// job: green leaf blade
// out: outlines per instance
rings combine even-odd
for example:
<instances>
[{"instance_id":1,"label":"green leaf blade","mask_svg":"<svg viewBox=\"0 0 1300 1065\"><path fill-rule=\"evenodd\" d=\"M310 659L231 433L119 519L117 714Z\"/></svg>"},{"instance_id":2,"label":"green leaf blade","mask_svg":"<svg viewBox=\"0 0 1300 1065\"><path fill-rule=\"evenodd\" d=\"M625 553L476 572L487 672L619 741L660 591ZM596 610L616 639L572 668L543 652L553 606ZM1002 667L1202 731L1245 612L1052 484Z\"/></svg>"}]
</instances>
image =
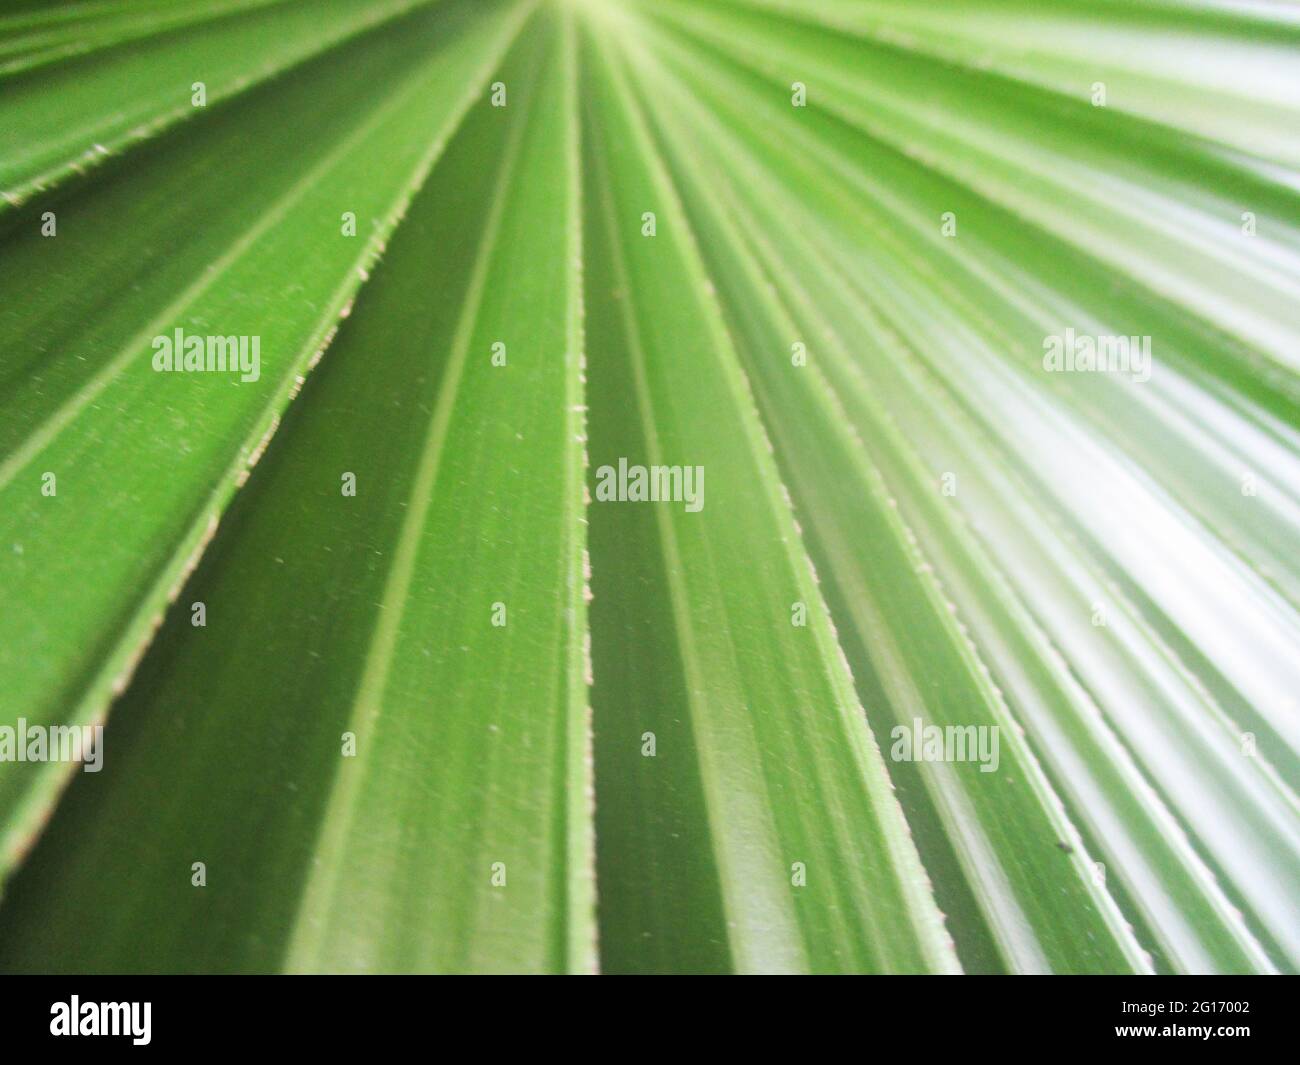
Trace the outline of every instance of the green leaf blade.
<instances>
[{"instance_id":1,"label":"green leaf blade","mask_svg":"<svg viewBox=\"0 0 1300 1065\"><path fill-rule=\"evenodd\" d=\"M518 26L519 7L500 6L490 18L460 23L460 48L417 60L420 37L405 44L408 59L350 126L323 145L307 172L294 172L251 225L235 215L206 251L213 259L177 295L167 274L142 298L132 291L119 317L83 316L69 331L50 295L48 347L58 358L49 380L15 374L5 422L28 425L25 437L15 433L0 468L0 536L9 547L0 558L0 578L15 594L5 602L0 666L17 680L2 695L5 712L37 724L87 724L99 718L111 695L121 691L159 616L203 548L233 490L246 479L285 407L324 348L415 186L419 184ZM188 334L259 335L262 355L258 381L232 382L228 373L163 374L153 370L150 337L178 327ZM62 766L0 765L0 819L5 825L0 870L13 864L56 793ZM72 239L93 250L120 241L131 220L111 218ZM37 273L46 245L29 243L5 265L15 277ZM114 265L94 255L78 262L73 246L73 266L96 285L112 284ZM114 346L88 367L79 346L108 332ZM341 236L340 216L351 208L371 232L355 240ZM390 162L384 181L369 180L369 160L378 155ZM281 264L301 258L305 269L288 278ZM56 496L43 496L44 473L55 474ZM20 346L8 350L9 359L31 358ZM165 155L155 174L167 181ZM27 319L10 319L19 333Z\"/></svg>"},{"instance_id":2,"label":"green leaf blade","mask_svg":"<svg viewBox=\"0 0 1300 1065\"><path fill-rule=\"evenodd\" d=\"M595 603L653 581L666 584L662 607L673 619L643 647L619 638L613 613L593 631L598 793L636 786L642 824L601 820L597 835L602 875L602 941L616 969L722 965L740 971L930 970L956 967L940 919L852 689L743 380L672 186L620 77L590 43L586 56L593 185L602 197L589 246L588 332L593 410L635 396L616 423L593 416L592 464L700 464L705 468L707 502L697 514L661 504L636 521L603 513L631 503L602 502L597 480L592 514ZM668 913L640 895L681 876L692 880L667 889L691 897L717 895L701 908ZM631 781L600 775L625 763L655 730L659 751ZM696 823L691 844L672 839L675 820L694 815L687 802L704 811L706 830ZM644 683L677 696L673 706L655 707L633 695ZM808 628L793 628L791 608L798 601L808 608ZM641 236L642 213L655 209L657 235ZM650 912L664 923L653 930L630 919ZM662 771L659 762L689 758L699 764ZM695 798L676 798L682 784L699 787ZM659 853L676 856L677 868L655 863ZM640 540L631 559L622 546L627 536ZM655 674L680 672L668 686ZM668 945L641 945L662 935Z\"/></svg>"}]
</instances>

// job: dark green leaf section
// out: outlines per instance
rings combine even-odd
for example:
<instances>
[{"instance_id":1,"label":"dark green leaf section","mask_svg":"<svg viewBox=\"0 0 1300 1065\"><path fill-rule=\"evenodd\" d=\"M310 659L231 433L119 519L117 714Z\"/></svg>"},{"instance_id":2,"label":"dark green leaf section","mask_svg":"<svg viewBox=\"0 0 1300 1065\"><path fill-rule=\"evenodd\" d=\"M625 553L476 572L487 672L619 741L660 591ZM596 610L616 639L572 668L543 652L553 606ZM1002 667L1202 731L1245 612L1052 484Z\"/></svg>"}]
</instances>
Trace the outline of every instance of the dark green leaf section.
<instances>
[{"instance_id":1,"label":"dark green leaf section","mask_svg":"<svg viewBox=\"0 0 1300 1065\"><path fill-rule=\"evenodd\" d=\"M487 79L519 25L522 7L462 5L432 8L424 18L358 41L348 79L325 61L295 81L145 150L130 171L100 171L103 180L71 194L54 237L41 236L39 206L13 220L0 264L9 301L0 315L0 440L0 585L7 591L0 609L0 717L40 725L86 723L102 716L214 528L220 513L275 429L279 415L321 353L409 199L468 107L487 106ZM42 819L66 768L53 764L0 762L0 875L13 863ZM255 373L154 371L154 337L175 335L203 336L257 338L261 356ZM296 157L270 152L288 127L313 135ZM345 235L345 211L356 216L356 236Z\"/></svg>"},{"instance_id":2,"label":"dark green leaf section","mask_svg":"<svg viewBox=\"0 0 1300 1065\"><path fill-rule=\"evenodd\" d=\"M11 888L0 924L0 960L7 969L194 971L395 971L590 970L595 964L583 563L579 184L573 40L564 23L552 15L533 19L495 79L508 85L509 107L477 106L416 201L377 273L224 524L109 724L104 771L77 777L49 830ZM52 916L73 911L112 913L91 931ZM205 862L207 887L192 886L192 862ZM205 603L207 626L192 626L191 602ZM506 344L506 366L492 365L495 342ZM355 475L356 496L343 494L343 475Z\"/></svg>"},{"instance_id":3,"label":"dark green leaf section","mask_svg":"<svg viewBox=\"0 0 1300 1065\"><path fill-rule=\"evenodd\" d=\"M0 77L35 69L108 48L182 29L191 29L198 24L291 0L127 0L102 0L98 2L55 5L37 11L0 17Z\"/></svg>"},{"instance_id":4,"label":"dark green leaf section","mask_svg":"<svg viewBox=\"0 0 1300 1065\"><path fill-rule=\"evenodd\" d=\"M290 0L281 4L249 8L235 17L219 18L176 32L150 36L120 50L109 48L23 72L21 76L5 80L0 102L0 212L80 172L184 119L196 117L228 98L356 35L431 2L427 0Z\"/></svg>"}]
</instances>

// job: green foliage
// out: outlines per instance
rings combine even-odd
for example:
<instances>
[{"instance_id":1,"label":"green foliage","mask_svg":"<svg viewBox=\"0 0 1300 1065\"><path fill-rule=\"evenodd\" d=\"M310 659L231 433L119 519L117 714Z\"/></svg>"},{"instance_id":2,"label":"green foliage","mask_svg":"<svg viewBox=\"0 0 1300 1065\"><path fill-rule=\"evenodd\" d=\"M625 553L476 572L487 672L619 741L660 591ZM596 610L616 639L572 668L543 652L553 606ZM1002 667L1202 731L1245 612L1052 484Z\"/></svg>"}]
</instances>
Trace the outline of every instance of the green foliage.
<instances>
[{"instance_id":1,"label":"green foliage","mask_svg":"<svg viewBox=\"0 0 1300 1065\"><path fill-rule=\"evenodd\" d=\"M1266 972L1300 968L1300 376L1300 124L1298 28L1287 12L1194 3L583 0L208 0L23 6L0 21L0 729L106 724L100 772L57 761L0 760L0 967L13 971ZM155 341L175 332L259 338L258 374L158 371ZM668 467L693 490L660 502L610 499L629 466ZM1051 359L1116 337L1140 360L1101 373Z\"/></svg>"}]
</instances>

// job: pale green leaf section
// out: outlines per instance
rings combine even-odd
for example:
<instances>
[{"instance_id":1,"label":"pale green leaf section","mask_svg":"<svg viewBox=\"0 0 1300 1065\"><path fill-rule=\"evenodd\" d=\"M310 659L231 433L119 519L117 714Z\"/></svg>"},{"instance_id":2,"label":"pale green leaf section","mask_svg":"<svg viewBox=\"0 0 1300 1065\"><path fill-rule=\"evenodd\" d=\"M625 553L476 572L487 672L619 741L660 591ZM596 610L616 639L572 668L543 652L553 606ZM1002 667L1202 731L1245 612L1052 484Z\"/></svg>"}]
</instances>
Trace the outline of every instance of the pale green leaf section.
<instances>
[{"instance_id":1,"label":"pale green leaf section","mask_svg":"<svg viewBox=\"0 0 1300 1065\"><path fill-rule=\"evenodd\" d=\"M1118 296L1104 265L1032 227L953 178L955 156L896 150L872 135L864 116L860 137L847 136L835 92L791 121L789 85L729 63L738 28L730 22L727 46L705 52L643 26L635 39L662 53L671 71L651 95L697 112L694 135L678 137L683 157L715 154L705 202L744 206L736 224L797 316L814 375L822 368L881 471L955 610L1102 869L1098 869L1161 966L1196 971L1294 968L1297 857L1295 704L1296 586L1294 376L1257 376L1258 358L1245 339L1207 332L1164 292ZM1152 334L1156 356L1150 381L1140 385L1110 375L1044 374L1041 341L1070 323L1081 333ZM1278 291L1294 268L1295 197L1277 188L1256 188L1273 221L1262 246L1237 233L1235 254L1256 253L1255 270L1272 272L1254 329L1295 336L1293 305ZM1056 128L1060 143L1087 142L1110 174L1130 164L1154 182L1188 161L1171 148L1152 148L1124 163L1122 128L1105 140L1082 119ZM863 584L864 558L842 534L817 555L842 621L868 609L874 583ZM1199 225L1214 225L1192 168L1167 203ZM898 674L866 617L852 659L884 663L882 685ZM839 54L809 47L803 63L811 84L824 82L827 55L840 78ZM764 22L765 58L799 37ZM1165 268L1180 279L1204 268L1203 258L1184 253ZM910 642L922 631L906 618L910 596L888 610ZM805 499L810 516L837 509L828 486ZM755 359L776 359L785 338L757 337ZM1122 199L1108 211L1116 249L1141 238L1121 238ZM773 425L794 415L785 389L768 407ZM754 298L737 299L736 321L754 318ZM953 92L947 114L978 111ZM946 209L958 220L951 238L941 232ZM945 81L940 69L927 81L933 98ZM1018 116L1007 102L1004 126Z\"/></svg>"},{"instance_id":2,"label":"pale green leaf section","mask_svg":"<svg viewBox=\"0 0 1300 1065\"><path fill-rule=\"evenodd\" d=\"M1228 0L1066 0L995 0L974 4L961 0L934 0L924 4L895 0L820 0L815 5L792 0L738 0L741 4L811 22L906 54L927 56L974 71L987 71L1059 94L1102 106L1174 127L1226 148L1277 161L1293 169L1300 165L1300 139L1296 133L1296 51L1300 44L1300 11L1294 4Z\"/></svg>"},{"instance_id":3,"label":"pale green leaf section","mask_svg":"<svg viewBox=\"0 0 1300 1065\"><path fill-rule=\"evenodd\" d=\"M911 783L906 803L916 825L938 824L920 844L946 912L961 914L964 943L974 965L1028 972L1145 970L1147 961L1109 897L983 665L948 608L944 593L899 515L886 483L821 368L827 340L814 341L819 357L810 365L797 365L782 353L787 338L816 337L815 317L796 323L795 313L809 310L809 293L835 281L815 274L803 285L773 257L771 267L790 289L782 296L746 234L761 232L752 217L723 208L741 201L723 166L699 166L700 149L708 143L734 165L738 148L717 125L692 130L678 113L691 102L644 52L632 55L633 66L645 69L645 100L655 100L664 149L676 164L717 285L797 505L811 521L810 533L841 622L851 624L853 655L868 714L884 744L893 749L933 728L956 728L971 756L965 763L896 763L892 774ZM891 437L893 428L873 414L872 442ZM926 676L942 677L942 687L926 683ZM749 158L746 173L763 163Z\"/></svg>"},{"instance_id":4,"label":"pale green leaf section","mask_svg":"<svg viewBox=\"0 0 1300 1065\"><path fill-rule=\"evenodd\" d=\"M899 49L864 49L861 41L812 26L666 0L653 10L785 88L807 71L812 104L979 194L989 204L1066 239L1109 268L1164 297L1187 306L1214 327L1245 342L1252 350L1236 357L1294 401L1297 397L1296 316L1278 313L1300 301L1300 245L1287 224L1289 207L1277 210L1278 190L1264 190L1258 210L1265 231L1262 246L1242 240L1241 213L1250 208L1231 195L1237 188L1286 178L1251 160L1242 160L1220 189L1195 177L1216 161L1197 140L1162 136L1160 130L1127 127L1125 117L1093 106L1084 90L1073 100L1039 96L984 71L963 70ZM1278 121L1273 142L1283 163L1300 147L1300 106L1292 97L1285 121ZM1288 80L1300 78L1300 50L1283 53ZM1162 148L1182 155L1152 166L1150 157Z\"/></svg>"}]
</instances>

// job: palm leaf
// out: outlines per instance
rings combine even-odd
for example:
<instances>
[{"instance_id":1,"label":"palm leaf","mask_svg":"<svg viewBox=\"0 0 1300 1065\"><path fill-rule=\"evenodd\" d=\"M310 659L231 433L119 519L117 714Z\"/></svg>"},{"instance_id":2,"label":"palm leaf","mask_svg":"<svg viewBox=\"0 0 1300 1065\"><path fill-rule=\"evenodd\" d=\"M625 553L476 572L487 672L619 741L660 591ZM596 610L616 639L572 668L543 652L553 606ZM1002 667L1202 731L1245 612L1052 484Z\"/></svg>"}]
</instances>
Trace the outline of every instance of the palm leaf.
<instances>
[{"instance_id":1,"label":"palm leaf","mask_svg":"<svg viewBox=\"0 0 1300 1065\"><path fill-rule=\"evenodd\" d=\"M0 966L17 971L767 971L1272 972L1300 965L1300 788L1297 351L1300 274L1296 21L1291 10L1172 0L1133 4L751 0L494 3L137 0L14 11L0 20L1 152L0 474L2 725L107 721L104 771L72 776L67 764L1 762ZM151 371L149 340L170 328L262 337L261 382ZM1150 375L1045 372L1044 350L1062 336L1150 338ZM700 470L697 495L652 504L610 500L616 470L639 466ZM967 754L914 757L905 750L922 733L971 739ZM205 81L211 106L191 105L190 82Z\"/></svg>"},{"instance_id":2,"label":"palm leaf","mask_svg":"<svg viewBox=\"0 0 1300 1065\"><path fill-rule=\"evenodd\" d=\"M100 716L110 696L124 687L132 664L214 528L227 499L258 459L283 409L326 344L411 195L464 111L481 92L519 18L517 9L503 9L493 17L422 23L423 32L459 34L458 47L428 55L408 25L381 32L356 53L358 84L324 88L337 74L322 62L263 110L226 112L224 122L169 142L139 170L105 181L56 212L56 237L45 238L35 209L11 220L5 260L4 375L6 386L0 466L0 526L5 544L3 584L16 590L0 624L0 669L11 679L3 695L7 715L43 725L84 724ZM218 322L221 335L259 336L262 355L257 381L232 382L227 374L182 376L154 373L152 340L156 335L204 334ZM28 772L0 764L1 871L11 865L58 784L58 772ZM276 139L288 122L313 145L308 160L285 159ZM220 208L235 205L250 182L264 191L256 213ZM358 238L341 236L343 211L356 215ZM373 181L369 159L385 158L384 177ZM288 257L300 267L285 274Z\"/></svg>"}]
</instances>

